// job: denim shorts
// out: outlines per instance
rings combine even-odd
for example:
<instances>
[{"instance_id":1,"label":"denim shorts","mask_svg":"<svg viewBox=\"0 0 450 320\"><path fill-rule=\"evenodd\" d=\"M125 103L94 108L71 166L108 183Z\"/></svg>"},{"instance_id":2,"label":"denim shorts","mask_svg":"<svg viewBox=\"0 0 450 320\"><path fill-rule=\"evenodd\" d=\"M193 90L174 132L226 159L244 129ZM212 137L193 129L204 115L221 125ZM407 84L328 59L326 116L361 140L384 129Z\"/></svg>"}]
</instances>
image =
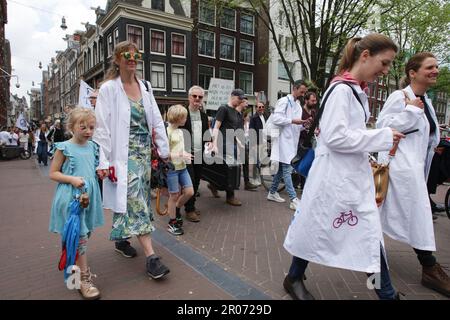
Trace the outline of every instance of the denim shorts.
<instances>
[{"instance_id":1,"label":"denim shorts","mask_svg":"<svg viewBox=\"0 0 450 320\"><path fill-rule=\"evenodd\" d=\"M170 170L167 175L167 182L169 193L176 193L180 192L180 187L179 187L181 184L181 188L192 187L193 185L188 171L185 167L185 169L179 170Z\"/></svg>"}]
</instances>

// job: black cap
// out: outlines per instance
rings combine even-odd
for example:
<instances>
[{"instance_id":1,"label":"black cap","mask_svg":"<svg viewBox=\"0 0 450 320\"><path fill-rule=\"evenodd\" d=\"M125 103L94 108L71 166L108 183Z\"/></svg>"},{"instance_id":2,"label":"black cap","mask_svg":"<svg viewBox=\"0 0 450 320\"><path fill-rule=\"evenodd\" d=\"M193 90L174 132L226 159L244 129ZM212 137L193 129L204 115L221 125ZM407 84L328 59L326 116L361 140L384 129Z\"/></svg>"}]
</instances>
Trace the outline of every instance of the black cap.
<instances>
[{"instance_id":1,"label":"black cap","mask_svg":"<svg viewBox=\"0 0 450 320\"><path fill-rule=\"evenodd\" d=\"M235 96L239 97L240 100L242 100L246 98L244 91L241 89L235 89L231 92L231 96Z\"/></svg>"}]
</instances>

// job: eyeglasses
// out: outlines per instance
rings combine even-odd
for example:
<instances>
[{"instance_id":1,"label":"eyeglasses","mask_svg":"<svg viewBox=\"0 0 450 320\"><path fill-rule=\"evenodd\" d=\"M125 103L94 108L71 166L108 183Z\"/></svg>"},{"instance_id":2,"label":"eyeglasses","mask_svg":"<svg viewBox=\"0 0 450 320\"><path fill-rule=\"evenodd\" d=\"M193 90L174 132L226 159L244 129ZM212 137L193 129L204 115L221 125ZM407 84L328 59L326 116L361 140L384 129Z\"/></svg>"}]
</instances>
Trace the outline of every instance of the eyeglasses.
<instances>
[{"instance_id":1,"label":"eyeglasses","mask_svg":"<svg viewBox=\"0 0 450 320\"><path fill-rule=\"evenodd\" d=\"M203 99L203 96L199 95L196 95L192 94L191 96L195 99L199 98L197 99Z\"/></svg>"},{"instance_id":2,"label":"eyeglasses","mask_svg":"<svg viewBox=\"0 0 450 320\"><path fill-rule=\"evenodd\" d=\"M258 109L264 109L266 107L262 106L258 106Z\"/></svg>"},{"instance_id":3,"label":"eyeglasses","mask_svg":"<svg viewBox=\"0 0 450 320\"><path fill-rule=\"evenodd\" d=\"M135 52L132 56L131 52L127 52L129 51L125 52L122 52L121 54L126 60L130 60L132 58L135 60L141 60L142 58L142 54L137 52Z\"/></svg>"}]
</instances>

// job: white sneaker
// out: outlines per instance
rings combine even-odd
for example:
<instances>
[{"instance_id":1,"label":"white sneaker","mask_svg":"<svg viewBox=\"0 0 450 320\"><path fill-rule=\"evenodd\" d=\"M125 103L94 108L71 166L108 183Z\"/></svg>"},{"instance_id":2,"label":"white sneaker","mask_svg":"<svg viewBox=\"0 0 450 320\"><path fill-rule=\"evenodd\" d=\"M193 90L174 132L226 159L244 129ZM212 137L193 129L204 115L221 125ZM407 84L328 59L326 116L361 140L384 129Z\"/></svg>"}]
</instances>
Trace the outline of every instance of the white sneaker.
<instances>
[{"instance_id":1,"label":"white sneaker","mask_svg":"<svg viewBox=\"0 0 450 320\"><path fill-rule=\"evenodd\" d=\"M294 198L290 203L290 209L295 210L296 210L300 200L298 198Z\"/></svg>"},{"instance_id":2,"label":"white sneaker","mask_svg":"<svg viewBox=\"0 0 450 320\"><path fill-rule=\"evenodd\" d=\"M281 203L285 202L286 200L281 197L278 192L273 193L273 194L269 192L267 198L267 200L272 201L278 202Z\"/></svg>"}]
</instances>

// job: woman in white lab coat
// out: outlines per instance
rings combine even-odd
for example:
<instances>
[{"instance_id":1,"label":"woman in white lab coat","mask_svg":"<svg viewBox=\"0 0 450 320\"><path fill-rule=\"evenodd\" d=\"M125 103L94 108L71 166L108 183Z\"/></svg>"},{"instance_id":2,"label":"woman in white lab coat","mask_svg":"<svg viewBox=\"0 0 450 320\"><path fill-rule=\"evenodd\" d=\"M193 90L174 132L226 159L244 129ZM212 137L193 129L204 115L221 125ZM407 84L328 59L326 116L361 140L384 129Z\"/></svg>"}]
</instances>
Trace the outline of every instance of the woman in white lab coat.
<instances>
[{"instance_id":1,"label":"woman in white lab coat","mask_svg":"<svg viewBox=\"0 0 450 320\"><path fill-rule=\"evenodd\" d=\"M136 257L136 251L127 240L136 235L145 252L147 274L154 279L162 277L168 273L169 269L160 262L153 249L150 234L154 229L153 222L153 214L150 204L150 180L152 129L155 129L155 141L161 158L168 158L169 153L168 142L163 121L149 83L145 84L136 78L136 70L137 60L141 60L141 55L136 45L131 42L125 41L118 44L114 51L112 64L106 76L106 81L101 85L97 99L95 111L97 119L97 126L93 140L100 145L100 158L97 172L101 178L105 178L103 186L103 194L104 206L114 212L113 223L110 239L116 241L115 246L116 251L127 257Z\"/></svg>"},{"instance_id":2,"label":"woman in white lab coat","mask_svg":"<svg viewBox=\"0 0 450 320\"><path fill-rule=\"evenodd\" d=\"M435 112L431 101L426 94L427 90L436 83L438 72L438 64L434 54L423 52L417 54L410 58L406 65L406 77L405 81L408 86L402 90L397 90L390 95L381 112L376 125L380 128L389 126L403 132L417 131L409 134L402 140L394 157L390 163L389 186L385 201L381 208L381 220L384 233L394 239L411 245L414 249L422 266L422 284L450 297L450 279L437 262L431 251L436 250L431 208L426 183L435 149L439 142L439 128ZM385 153L381 153L379 157L382 162L389 156Z\"/></svg>"},{"instance_id":3,"label":"woman in white lab coat","mask_svg":"<svg viewBox=\"0 0 450 320\"><path fill-rule=\"evenodd\" d=\"M309 261L328 266L369 273L381 273L380 281L381 287L375 289L380 299L397 299L398 296L391 283L384 255L382 232L378 209L376 204L373 178L368 158L368 153L388 150L404 135L391 128L367 130L366 125L370 115L368 107L367 97L363 90L367 82L376 80L380 76L387 74L398 48L389 37L378 34L371 34L361 38L353 38L346 45L337 76L325 94L333 89L324 107L324 111L319 124L320 132L318 136L314 162L309 172L300 204L289 227L284 244L285 249L294 256L289 272L283 283L285 290L295 299L305 300L314 299L303 283L304 274ZM343 80L350 85L341 83Z\"/></svg>"}]
</instances>

